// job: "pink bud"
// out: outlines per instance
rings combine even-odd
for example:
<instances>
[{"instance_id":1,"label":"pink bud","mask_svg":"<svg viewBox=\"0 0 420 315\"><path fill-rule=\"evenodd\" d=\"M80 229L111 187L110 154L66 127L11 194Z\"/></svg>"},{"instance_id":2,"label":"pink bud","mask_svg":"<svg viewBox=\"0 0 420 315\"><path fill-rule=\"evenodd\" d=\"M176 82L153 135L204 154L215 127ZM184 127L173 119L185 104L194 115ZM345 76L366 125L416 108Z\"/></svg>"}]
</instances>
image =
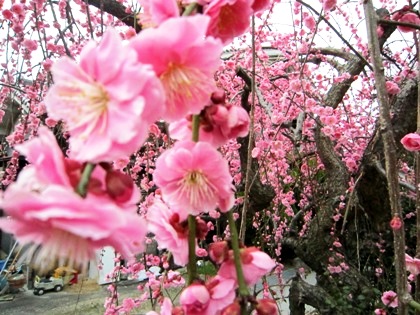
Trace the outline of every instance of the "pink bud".
<instances>
[{"instance_id":1,"label":"pink bud","mask_svg":"<svg viewBox=\"0 0 420 315\"><path fill-rule=\"evenodd\" d=\"M218 242L212 243L209 246L209 255L210 257L215 263L220 264L226 259L227 259L229 251L228 244L226 241L222 241Z\"/></svg>"},{"instance_id":2,"label":"pink bud","mask_svg":"<svg viewBox=\"0 0 420 315\"><path fill-rule=\"evenodd\" d=\"M256 311L257 315L273 315L278 314L278 312L277 303L272 299L260 299L262 300L258 300L258 303L256 307Z\"/></svg>"},{"instance_id":3,"label":"pink bud","mask_svg":"<svg viewBox=\"0 0 420 315\"><path fill-rule=\"evenodd\" d=\"M119 171L112 170L107 172L105 182L106 180L106 191L112 198L118 202L123 202L127 201L131 198L134 188L134 184L130 176Z\"/></svg>"},{"instance_id":4,"label":"pink bud","mask_svg":"<svg viewBox=\"0 0 420 315\"><path fill-rule=\"evenodd\" d=\"M399 230L401 228L402 224L401 219L399 217L395 216L394 216L390 222L390 225L393 230Z\"/></svg>"},{"instance_id":5,"label":"pink bud","mask_svg":"<svg viewBox=\"0 0 420 315\"><path fill-rule=\"evenodd\" d=\"M211 96L211 101L215 104L224 104L226 100L226 95L224 90L218 90L214 92L213 92Z\"/></svg>"}]
</instances>

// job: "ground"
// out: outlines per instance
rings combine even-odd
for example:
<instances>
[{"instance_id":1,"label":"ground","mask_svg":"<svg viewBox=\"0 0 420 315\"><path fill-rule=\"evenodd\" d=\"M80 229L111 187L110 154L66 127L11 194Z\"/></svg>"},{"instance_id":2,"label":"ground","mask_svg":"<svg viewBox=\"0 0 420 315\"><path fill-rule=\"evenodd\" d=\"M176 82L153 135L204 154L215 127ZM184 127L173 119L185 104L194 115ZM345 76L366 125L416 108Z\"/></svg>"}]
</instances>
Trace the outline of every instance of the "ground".
<instances>
[{"instance_id":1,"label":"ground","mask_svg":"<svg viewBox=\"0 0 420 315\"><path fill-rule=\"evenodd\" d=\"M96 281L91 279L82 281L75 285L65 287L63 291L59 292L48 292L41 296L35 296L31 290L22 290L14 295L14 299L10 301L1 301L5 296L0 296L0 315L36 315L40 314L45 315L100 315L104 313L104 300L108 296L107 285L102 286L98 285ZM290 280L297 271L293 268L287 268L283 273L283 280L285 285L281 291L286 298L280 301L279 304L281 311L281 315L289 315L289 308L287 299L290 282ZM138 282L130 281L120 282L118 291L121 297L132 297L135 293ZM142 304L141 308L129 314L136 315L145 314L152 308L149 302ZM279 291L278 282L275 276L269 276L267 279L270 286L277 291ZM309 273L306 278L306 281L312 284L316 282L314 273ZM307 307L308 314L317 314L312 308ZM260 291L262 286L258 283L255 290ZM177 292L171 292L171 295L175 296Z\"/></svg>"},{"instance_id":2,"label":"ground","mask_svg":"<svg viewBox=\"0 0 420 315\"><path fill-rule=\"evenodd\" d=\"M18 293L14 295L13 301L0 301L0 315L24 315L31 314L35 315L39 314L46 315L98 315L104 313L104 302L108 294L106 286L100 286L93 280L85 280L76 285L66 286L64 290L60 292L48 292L41 296L35 296L31 290L22 290ZM119 291L122 296L131 296L136 289L137 283L131 282L126 282L119 287ZM141 310L136 314L144 314L147 310L143 312ZM145 305L145 307L150 308L150 305Z\"/></svg>"}]
</instances>

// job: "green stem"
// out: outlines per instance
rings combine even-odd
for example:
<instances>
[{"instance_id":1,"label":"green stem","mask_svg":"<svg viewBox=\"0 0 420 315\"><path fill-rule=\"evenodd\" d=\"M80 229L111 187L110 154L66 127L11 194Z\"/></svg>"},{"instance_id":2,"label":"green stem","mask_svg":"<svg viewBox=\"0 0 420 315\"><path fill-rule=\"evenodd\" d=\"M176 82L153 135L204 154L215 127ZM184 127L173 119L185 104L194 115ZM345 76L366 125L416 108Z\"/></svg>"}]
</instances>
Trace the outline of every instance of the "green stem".
<instances>
[{"instance_id":1,"label":"green stem","mask_svg":"<svg viewBox=\"0 0 420 315\"><path fill-rule=\"evenodd\" d=\"M189 231L188 236L188 256L189 258L187 267L188 281L188 285L192 284L192 283L197 277L197 269L195 248L196 242L196 218L192 215L188 215L188 227ZM199 138L199 131L200 115L193 115L192 122L192 141L198 142Z\"/></svg>"},{"instance_id":2,"label":"green stem","mask_svg":"<svg viewBox=\"0 0 420 315\"><path fill-rule=\"evenodd\" d=\"M417 302L413 300L412 300L408 303L410 304L408 305L416 310L420 310L420 303Z\"/></svg>"},{"instance_id":3,"label":"green stem","mask_svg":"<svg viewBox=\"0 0 420 315\"><path fill-rule=\"evenodd\" d=\"M249 296L249 292L247 287L243 273L240 255L239 242L238 234L233 216L233 209L228 212L229 227L231 235L231 245L233 250L234 256L234 261L236 270L239 289L239 294L244 297Z\"/></svg>"},{"instance_id":4,"label":"green stem","mask_svg":"<svg viewBox=\"0 0 420 315\"><path fill-rule=\"evenodd\" d=\"M195 216L189 214L188 219L188 226L189 230L188 239L188 250L189 248L188 257L189 257L187 269L188 279L188 285L192 284L193 282L197 277L197 270L196 255L195 251L196 233L196 220Z\"/></svg>"},{"instance_id":5,"label":"green stem","mask_svg":"<svg viewBox=\"0 0 420 315\"><path fill-rule=\"evenodd\" d=\"M88 162L84 168L82 175L77 187L76 191L80 196L84 198L86 196L87 192L87 188L89 181L91 175L96 165Z\"/></svg>"},{"instance_id":6,"label":"green stem","mask_svg":"<svg viewBox=\"0 0 420 315\"><path fill-rule=\"evenodd\" d=\"M198 6L198 4L194 2L194 3L189 4L185 9L185 10L182 15L183 16L187 16L191 15L191 14Z\"/></svg>"}]
</instances>

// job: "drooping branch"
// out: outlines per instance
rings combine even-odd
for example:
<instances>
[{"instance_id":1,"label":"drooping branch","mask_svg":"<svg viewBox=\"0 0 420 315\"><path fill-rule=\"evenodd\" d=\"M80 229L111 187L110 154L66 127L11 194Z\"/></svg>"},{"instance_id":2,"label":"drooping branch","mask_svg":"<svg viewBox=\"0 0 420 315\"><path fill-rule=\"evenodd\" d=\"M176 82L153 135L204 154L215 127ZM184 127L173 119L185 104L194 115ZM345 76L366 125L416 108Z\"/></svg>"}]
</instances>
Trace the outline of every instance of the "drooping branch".
<instances>
[{"instance_id":1,"label":"drooping branch","mask_svg":"<svg viewBox=\"0 0 420 315\"><path fill-rule=\"evenodd\" d=\"M387 180L392 216L401 221L401 227L393 229L394 239L394 250L397 292L398 296L398 315L404 315L408 313L406 304L412 299L408 293L407 288L405 257L405 233L400 200L400 194L398 180L396 145L391 125L391 120L389 100L386 90L384 70L380 53L381 53L376 31L377 27L377 17L374 11L372 2L368 0L364 4L365 15L369 42L369 49L373 63L375 78L375 84L377 92L379 104L379 119L384 147Z\"/></svg>"}]
</instances>

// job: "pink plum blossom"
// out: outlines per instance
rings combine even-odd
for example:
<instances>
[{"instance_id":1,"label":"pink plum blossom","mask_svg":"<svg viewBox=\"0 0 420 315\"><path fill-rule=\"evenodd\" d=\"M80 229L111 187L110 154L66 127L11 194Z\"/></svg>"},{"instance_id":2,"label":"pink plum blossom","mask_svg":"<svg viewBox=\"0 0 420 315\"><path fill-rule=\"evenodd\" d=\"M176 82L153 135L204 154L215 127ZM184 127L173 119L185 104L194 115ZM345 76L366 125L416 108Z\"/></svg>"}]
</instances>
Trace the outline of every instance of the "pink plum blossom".
<instances>
[{"instance_id":1,"label":"pink plum blossom","mask_svg":"<svg viewBox=\"0 0 420 315\"><path fill-rule=\"evenodd\" d=\"M241 107L232 105L228 106L220 104L215 104L205 108L205 109L200 116L200 124L199 137L200 141L208 142L214 146L219 147L227 143L231 139L239 137L243 137L248 134L249 124L249 117L247 112ZM171 138L179 140L190 140L192 137L192 116L188 117L170 124L169 131Z\"/></svg>"},{"instance_id":2,"label":"pink plum blossom","mask_svg":"<svg viewBox=\"0 0 420 315\"><path fill-rule=\"evenodd\" d=\"M192 315L216 315L221 313L219 312L232 303L235 297L235 281L231 279L226 279L217 276L204 284L206 285L195 283L189 286L181 293L180 299L180 303L185 314Z\"/></svg>"},{"instance_id":3,"label":"pink plum blossom","mask_svg":"<svg viewBox=\"0 0 420 315\"><path fill-rule=\"evenodd\" d=\"M405 258L407 270L408 271L412 274L416 276L420 274L420 259L411 257L407 254L406 253Z\"/></svg>"},{"instance_id":4,"label":"pink plum blossom","mask_svg":"<svg viewBox=\"0 0 420 315\"><path fill-rule=\"evenodd\" d=\"M227 163L216 149L208 143L204 142L179 141L170 149L164 152L156 161L156 169L153 175L154 181L161 188L163 199L170 205L180 209L190 214L197 215L203 212L208 212L213 210L218 206L222 212L228 212L234 203L234 188L232 184L232 180Z\"/></svg>"},{"instance_id":5,"label":"pink plum blossom","mask_svg":"<svg viewBox=\"0 0 420 315\"><path fill-rule=\"evenodd\" d=\"M222 45L220 41L212 37L205 37L206 30L210 20L207 16L197 15L196 16L173 18L166 20L156 28L144 30L136 37L131 40L131 46L137 51L138 61L151 65L163 84L166 96L166 107L162 118L172 122L182 118L189 114L198 114L205 106L211 94L215 89L215 84L213 76L220 63L220 55L222 51Z\"/></svg>"},{"instance_id":6,"label":"pink plum blossom","mask_svg":"<svg viewBox=\"0 0 420 315\"><path fill-rule=\"evenodd\" d=\"M155 199L154 203L149 208L147 214L148 230L154 234L160 249L168 249L172 254L174 258L174 262L178 265L183 266L187 264L188 260L188 229L187 214L183 211L178 212L169 207L159 199Z\"/></svg>"},{"instance_id":7,"label":"pink plum blossom","mask_svg":"<svg viewBox=\"0 0 420 315\"><path fill-rule=\"evenodd\" d=\"M324 12L325 11L329 11L336 7L337 0L322 0L322 4Z\"/></svg>"},{"instance_id":8,"label":"pink plum blossom","mask_svg":"<svg viewBox=\"0 0 420 315\"><path fill-rule=\"evenodd\" d=\"M99 45L92 41L87 44L81 52L79 65L67 56L59 60L52 66L52 72L55 83L50 89L45 99L45 103L50 117L57 120L64 120L71 136L70 141L71 157L81 161L97 162L113 160L132 153L143 143L147 135L148 125L158 119L163 110L162 106L164 102L162 87L150 65L141 64L137 60L135 51L123 43L116 30L108 29Z\"/></svg>"},{"instance_id":9,"label":"pink plum blossom","mask_svg":"<svg viewBox=\"0 0 420 315\"><path fill-rule=\"evenodd\" d=\"M257 283L260 278L272 270L276 265L274 261L265 253L254 247L247 248L241 249L241 259L242 265L245 281L247 285L253 285ZM219 270L218 275L225 278L232 279L237 279L235 264L233 258L233 253L231 250L230 253L229 258L222 263Z\"/></svg>"},{"instance_id":10,"label":"pink plum blossom","mask_svg":"<svg viewBox=\"0 0 420 315\"><path fill-rule=\"evenodd\" d=\"M115 200L108 193L105 180L106 171L99 167L93 172L86 197L82 197L74 191L81 173L81 164L64 158L52 133L46 127L40 127L39 136L15 148L25 155L31 164L23 169L19 175L17 181L11 184L6 191L0 203L1 207L9 217L0 219L0 228L15 235L16 239L23 245L29 245L29 256L33 255L33 264L47 268L57 259L62 263L85 267L88 261L93 257L96 250L106 246L111 246L125 257L129 259L144 249L143 240L146 232L144 220L136 214L136 203L140 196L138 190L131 190L131 195L125 196L123 200Z\"/></svg>"},{"instance_id":11,"label":"pink plum blossom","mask_svg":"<svg viewBox=\"0 0 420 315\"><path fill-rule=\"evenodd\" d=\"M406 150L414 152L416 151L420 151L420 135L416 133L412 133L405 135L401 140L401 142Z\"/></svg>"},{"instance_id":12,"label":"pink plum blossom","mask_svg":"<svg viewBox=\"0 0 420 315\"><path fill-rule=\"evenodd\" d=\"M408 11L403 9L393 15L392 19L398 22L408 23L416 25L420 25L420 19L417 13L411 12ZM408 26L398 25L397 28L402 32L406 33L415 31L415 28L410 27Z\"/></svg>"},{"instance_id":13,"label":"pink plum blossom","mask_svg":"<svg viewBox=\"0 0 420 315\"><path fill-rule=\"evenodd\" d=\"M386 83L386 87L388 94L392 95L396 95L400 92L400 88L399 87L395 82L391 81L387 81Z\"/></svg>"},{"instance_id":14,"label":"pink plum blossom","mask_svg":"<svg viewBox=\"0 0 420 315\"><path fill-rule=\"evenodd\" d=\"M394 308L398 306L398 298L397 294L393 291L385 291L387 292L383 292L383 294L381 298L381 300L386 306Z\"/></svg>"},{"instance_id":15,"label":"pink plum blossom","mask_svg":"<svg viewBox=\"0 0 420 315\"><path fill-rule=\"evenodd\" d=\"M261 11L265 9L269 6L270 2L270 0L254 0L252 4L252 8L255 14L255 12L257 12Z\"/></svg>"},{"instance_id":16,"label":"pink plum blossom","mask_svg":"<svg viewBox=\"0 0 420 315\"><path fill-rule=\"evenodd\" d=\"M140 22L143 27L147 27L159 25L166 20L170 18L179 16L179 8L176 0L139 0L139 1L143 8L143 12L140 15Z\"/></svg>"},{"instance_id":17,"label":"pink plum blossom","mask_svg":"<svg viewBox=\"0 0 420 315\"><path fill-rule=\"evenodd\" d=\"M250 17L253 12L252 6L254 1L248 0L213 0L204 9L204 14L209 16L211 20L206 34L214 37L219 38L226 44L230 43L233 39L233 38L242 34L250 27ZM255 5L257 10L261 7L259 1ZM265 6L263 2L262 6Z\"/></svg>"}]
</instances>

